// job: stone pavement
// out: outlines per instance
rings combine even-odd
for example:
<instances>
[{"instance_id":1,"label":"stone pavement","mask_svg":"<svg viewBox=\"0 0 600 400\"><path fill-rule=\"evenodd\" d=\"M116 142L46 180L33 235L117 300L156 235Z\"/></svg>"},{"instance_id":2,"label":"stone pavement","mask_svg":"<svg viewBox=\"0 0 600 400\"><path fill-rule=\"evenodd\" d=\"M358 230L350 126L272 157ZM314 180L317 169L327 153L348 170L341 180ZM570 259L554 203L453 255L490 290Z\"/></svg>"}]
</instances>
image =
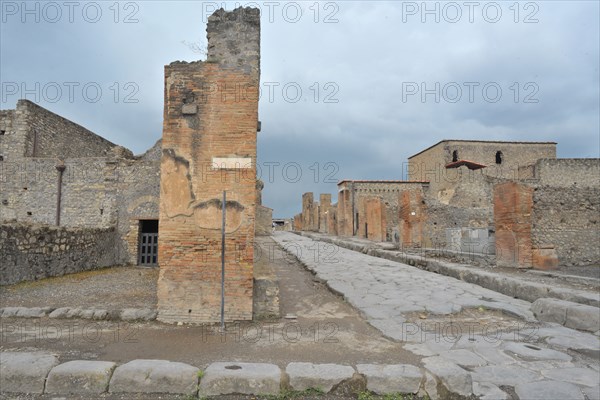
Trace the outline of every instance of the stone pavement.
<instances>
[{"instance_id":1,"label":"stone pavement","mask_svg":"<svg viewBox=\"0 0 600 400\"><path fill-rule=\"evenodd\" d=\"M390 338L406 343L405 348L424 357L423 361L426 371L441 384L433 387L462 395L473 393L484 399L510 399L509 395L514 393L522 399L538 398L551 399L575 399L596 398L600 392L600 340L596 335L582 332L549 322L537 322L532 311L530 302L513 298L467 282L421 270L401 263L371 256L287 232L276 232L274 239L332 289L363 313L368 322ZM511 327L485 326L468 326L452 323L453 316L465 309L482 307L501 311L520 318L522 323ZM447 315L447 322L439 324L434 330L425 329L423 325L407 319L415 313Z\"/></svg>"}]
</instances>

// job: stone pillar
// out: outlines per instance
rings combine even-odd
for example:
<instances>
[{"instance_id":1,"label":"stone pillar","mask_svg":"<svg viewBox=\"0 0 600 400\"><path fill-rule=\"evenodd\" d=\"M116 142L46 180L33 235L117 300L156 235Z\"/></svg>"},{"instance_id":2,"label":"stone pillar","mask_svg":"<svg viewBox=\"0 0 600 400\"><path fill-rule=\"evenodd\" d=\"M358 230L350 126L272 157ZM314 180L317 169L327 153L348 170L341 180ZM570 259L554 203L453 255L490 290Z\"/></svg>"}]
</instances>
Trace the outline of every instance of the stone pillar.
<instances>
[{"instance_id":1,"label":"stone pillar","mask_svg":"<svg viewBox=\"0 0 600 400\"><path fill-rule=\"evenodd\" d=\"M385 210L385 206L381 198L369 198L364 200L364 206L365 210L364 214L365 216L363 224L365 232L365 237L373 241L377 241L381 242L386 241L386 229Z\"/></svg>"},{"instance_id":2,"label":"stone pillar","mask_svg":"<svg viewBox=\"0 0 600 400\"><path fill-rule=\"evenodd\" d=\"M533 201L533 189L513 182L499 184L494 187L494 218L496 233L495 240L497 265L503 267L532 268L532 252L531 217Z\"/></svg>"},{"instance_id":3,"label":"stone pillar","mask_svg":"<svg viewBox=\"0 0 600 400\"><path fill-rule=\"evenodd\" d=\"M399 195L399 236L401 247L422 247L424 224L426 216L426 208L423 202L423 192L421 188L402 191Z\"/></svg>"},{"instance_id":4,"label":"stone pillar","mask_svg":"<svg viewBox=\"0 0 600 400\"><path fill-rule=\"evenodd\" d=\"M258 9L239 8L230 13L219 9L209 18L207 27L208 55L206 62L175 62L165 67L165 101L161 166L159 252L160 273L158 283L158 320L171 323L182 321L192 323L216 322L220 320L221 290L221 250L222 200L223 190L227 191L226 215L225 296L225 321L250 320L252 316L254 226L257 196L256 187L256 140L258 121L258 92L260 73L260 18Z\"/></svg>"},{"instance_id":5,"label":"stone pillar","mask_svg":"<svg viewBox=\"0 0 600 400\"><path fill-rule=\"evenodd\" d=\"M331 194L320 194L319 221L319 232L324 233L328 233L328 222L327 218L331 208Z\"/></svg>"}]
</instances>

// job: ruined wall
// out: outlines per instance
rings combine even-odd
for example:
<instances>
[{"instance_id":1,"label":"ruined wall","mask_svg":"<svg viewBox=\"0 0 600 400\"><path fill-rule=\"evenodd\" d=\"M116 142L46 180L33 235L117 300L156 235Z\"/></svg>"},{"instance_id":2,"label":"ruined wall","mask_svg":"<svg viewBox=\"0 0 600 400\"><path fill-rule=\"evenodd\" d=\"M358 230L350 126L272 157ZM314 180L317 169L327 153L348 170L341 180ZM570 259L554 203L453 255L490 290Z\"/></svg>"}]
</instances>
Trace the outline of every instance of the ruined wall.
<instances>
[{"instance_id":1,"label":"ruined wall","mask_svg":"<svg viewBox=\"0 0 600 400\"><path fill-rule=\"evenodd\" d=\"M503 267L528 268L532 267L532 223L533 189L529 187L513 182L507 182L494 186L494 215L496 234L496 255L497 265Z\"/></svg>"},{"instance_id":2,"label":"ruined wall","mask_svg":"<svg viewBox=\"0 0 600 400\"><path fill-rule=\"evenodd\" d=\"M13 122L14 118L15 110L0 110L0 162L5 160L9 160L14 152L19 153L19 151L14 148L15 144L12 143L14 137Z\"/></svg>"},{"instance_id":3,"label":"ruined wall","mask_svg":"<svg viewBox=\"0 0 600 400\"><path fill-rule=\"evenodd\" d=\"M138 264L138 245L140 220L159 220L160 172L161 141L159 140L153 147L136 160L120 159L118 163L116 185L117 183L117 231L119 238L117 245L118 258L121 263Z\"/></svg>"},{"instance_id":4,"label":"ruined wall","mask_svg":"<svg viewBox=\"0 0 600 400\"><path fill-rule=\"evenodd\" d=\"M65 170L63 174L61 204L61 225L73 227L107 227L114 226L116 222L116 193L117 163L105 158L86 158L65 160ZM23 158L18 161L0 163L0 181L2 188L0 195L0 221L16 221L28 223L38 223L55 225L56 217L59 173L56 168L57 160L45 158Z\"/></svg>"},{"instance_id":5,"label":"ruined wall","mask_svg":"<svg viewBox=\"0 0 600 400\"><path fill-rule=\"evenodd\" d=\"M46 109L28 100L19 100L13 114L12 127L2 140L4 148L0 149L6 161L15 161L22 157L52 157L63 158L99 157L108 156L116 145L81 126ZM1 119L6 119L3 115Z\"/></svg>"},{"instance_id":6,"label":"ruined wall","mask_svg":"<svg viewBox=\"0 0 600 400\"><path fill-rule=\"evenodd\" d=\"M272 234L273 228L272 224L273 222L272 215L273 209L269 208L258 204L256 212L256 223L255 232L257 236L268 236Z\"/></svg>"},{"instance_id":7,"label":"ruined wall","mask_svg":"<svg viewBox=\"0 0 600 400\"><path fill-rule=\"evenodd\" d=\"M600 202L600 187L581 187L575 186L560 188L549 186L536 187L533 193L532 228L532 245L536 248L546 249L554 248L558 259L558 264L562 266L575 265L597 265L600 261Z\"/></svg>"},{"instance_id":8,"label":"ruined wall","mask_svg":"<svg viewBox=\"0 0 600 400\"><path fill-rule=\"evenodd\" d=\"M221 256L220 252L222 193L227 190L226 246L230 257L226 257L225 296L225 317L227 321L252 319L253 271L253 250L256 201L256 137L258 122L258 106L260 23L259 9L239 8L231 12L217 11L209 18L207 27L208 53L207 62L175 62L165 67L165 101L161 171L159 242L158 319L165 322L188 322L195 323L220 321L221 288Z\"/></svg>"},{"instance_id":9,"label":"ruined wall","mask_svg":"<svg viewBox=\"0 0 600 400\"><path fill-rule=\"evenodd\" d=\"M447 140L439 143L409 158L408 173L410 180L425 180L430 182L433 188L437 187L452 178L453 172L447 170L444 166L453 161L453 154L455 150L458 160L468 160L488 166L482 170L484 174L495 177L515 180L519 178L519 166L525 166L533 164L540 158L556 158L556 143L550 142L508 142ZM499 150L501 154L501 164L496 164L496 155Z\"/></svg>"},{"instance_id":10,"label":"ruined wall","mask_svg":"<svg viewBox=\"0 0 600 400\"><path fill-rule=\"evenodd\" d=\"M338 184L339 190L337 215L338 221L338 231L340 235L347 236L352 236L352 229L353 223L356 230L356 235L360 237L365 237L364 226L364 222L366 217L364 200L371 198L377 197L382 199L385 209L384 218L386 222L386 232L384 241L393 241L398 228L399 218L399 208L398 197L401 191L412 188L419 188L424 184L420 182L396 181L343 181Z\"/></svg>"},{"instance_id":11,"label":"ruined wall","mask_svg":"<svg viewBox=\"0 0 600 400\"><path fill-rule=\"evenodd\" d=\"M560 187L600 187L600 159L589 158L587 159L541 159L536 162L534 166L534 171L535 179L539 180L538 185Z\"/></svg>"},{"instance_id":12,"label":"ruined wall","mask_svg":"<svg viewBox=\"0 0 600 400\"><path fill-rule=\"evenodd\" d=\"M22 224L12 224L2 223L0 229L0 285L14 284L23 281L29 281L110 266L115 263L114 254L115 236L114 229L76 228L57 227Z\"/></svg>"}]
</instances>

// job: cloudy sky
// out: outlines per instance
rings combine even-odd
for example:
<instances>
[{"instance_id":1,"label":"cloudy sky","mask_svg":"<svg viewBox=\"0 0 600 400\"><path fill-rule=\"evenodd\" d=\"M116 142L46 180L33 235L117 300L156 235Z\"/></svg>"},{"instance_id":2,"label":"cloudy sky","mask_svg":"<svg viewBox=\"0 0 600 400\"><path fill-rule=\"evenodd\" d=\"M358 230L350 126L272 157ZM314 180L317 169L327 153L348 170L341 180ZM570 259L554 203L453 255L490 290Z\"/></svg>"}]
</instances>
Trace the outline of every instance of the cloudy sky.
<instances>
[{"instance_id":1,"label":"cloudy sky","mask_svg":"<svg viewBox=\"0 0 600 400\"><path fill-rule=\"evenodd\" d=\"M287 218L300 211L302 192L335 193L338 179L402 179L407 157L442 139L475 139L558 142L558 157L598 157L600 145L599 105L599 1L474 2L298 1L242 2L161 1L27 2L1 0L0 55L1 109L13 109L18 98L27 98L86 127L112 141L141 154L161 137L163 102L163 66L175 60L202 60L207 16L218 7L234 8L236 4L261 6L262 40L260 119L263 123L258 142L259 165L265 185L263 203L275 209L274 216Z\"/></svg>"}]
</instances>

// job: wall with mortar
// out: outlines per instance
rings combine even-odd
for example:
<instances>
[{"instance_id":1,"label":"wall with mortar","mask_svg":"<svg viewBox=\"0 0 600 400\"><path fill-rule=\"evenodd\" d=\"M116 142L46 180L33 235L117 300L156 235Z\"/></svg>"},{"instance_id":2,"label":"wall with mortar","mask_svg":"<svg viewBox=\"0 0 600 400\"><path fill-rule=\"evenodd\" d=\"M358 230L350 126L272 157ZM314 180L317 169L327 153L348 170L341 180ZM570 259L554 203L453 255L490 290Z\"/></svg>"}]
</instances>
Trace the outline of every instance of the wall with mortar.
<instances>
[{"instance_id":1,"label":"wall with mortar","mask_svg":"<svg viewBox=\"0 0 600 400\"><path fill-rule=\"evenodd\" d=\"M207 62L175 62L165 67L165 102L161 167L159 242L160 275L158 282L158 320L171 323L180 321L193 323L216 322L220 320L221 289L221 254L217 245L221 241L222 191L227 190L226 248L236 250L236 257L226 258L225 317L227 321L252 319L253 273L253 250L256 203L256 138L258 123L258 101L260 45L260 17L258 9L238 8L232 12L218 11L209 17L207 27L208 49ZM230 161L215 165L215 159Z\"/></svg>"},{"instance_id":2,"label":"wall with mortar","mask_svg":"<svg viewBox=\"0 0 600 400\"><path fill-rule=\"evenodd\" d=\"M0 110L0 161L8 160L12 158L14 153L18 154L23 152L17 150L18 146L13 140L15 137L13 127L13 123L15 112L15 110Z\"/></svg>"},{"instance_id":3,"label":"wall with mortar","mask_svg":"<svg viewBox=\"0 0 600 400\"><path fill-rule=\"evenodd\" d=\"M442 202L452 194L447 192L453 190L458 182L465 179L457 176L461 171L444 167L453 161L453 154L455 150L458 160L467 160L488 166L478 171L482 174L492 177L515 180L519 179L519 167L528 166L536 163L539 158L556 158L556 143L550 142L498 142L476 141L447 140L438 143L427 149L409 158L408 167L408 179L413 180L422 180L430 182L431 196L437 198ZM502 154L502 164L496 164L496 154L499 150Z\"/></svg>"},{"instance_id":4,"label":"wall with mortar","mask_svg":"<svg viewBox=\"0 0 600 400\"><path fill-rule=\"evenodd\" d=\"M115 233L113 228L74 228L21 224L5 224L0 224L0 284L4 285L62 275L114 265L115 261L114 257Z\"/></svg>"},{"instance_id":5,"label":"wall with mortar","mask_svg":"<svg viewBox=\"0 0 600 400\"><path fill-rule=\"evenodd\" d=\"M272 224L273 222L272 215L273 209L269 208L258 204L256 212L256 221L255 232L257 236L268 236L272 234L273 228Z\"/></svg>"},{"instance_id":6,"label":"wall with mortar","mask_svg":"<svg viewBox=\"0 0 600 400\"><path fill-rule=\"evenodd\" d=\"M3 142L4 149L0 148L6 161L14 161L22 157L51 157L62 158L99 157L108 156L116 145L81 126L42 107L28 100L18 100L16 108L12 114L12 127L4 136ZM1 120L10 119L5 115L0 115Z\"/></svg>"}]
</instances>

